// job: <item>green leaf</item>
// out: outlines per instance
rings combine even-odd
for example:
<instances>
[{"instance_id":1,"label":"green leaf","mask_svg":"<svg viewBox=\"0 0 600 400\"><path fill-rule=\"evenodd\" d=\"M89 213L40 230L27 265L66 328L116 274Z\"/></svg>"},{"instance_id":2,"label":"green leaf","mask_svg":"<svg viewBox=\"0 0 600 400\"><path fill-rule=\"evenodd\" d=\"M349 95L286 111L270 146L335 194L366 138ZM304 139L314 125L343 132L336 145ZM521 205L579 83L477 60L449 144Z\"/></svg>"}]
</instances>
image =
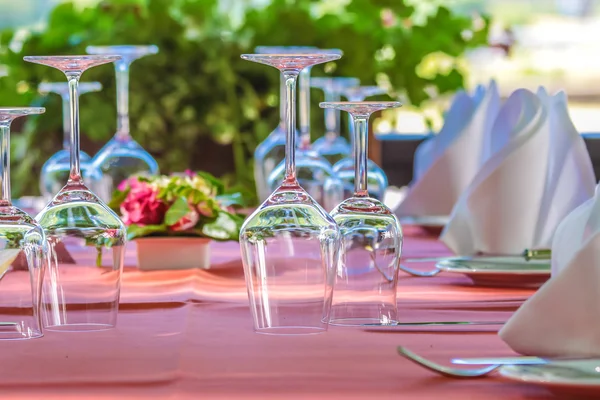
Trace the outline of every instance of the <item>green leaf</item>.
<instances>
[{"instance_id":1,"label":"green leaf","mask_svg":"<svg viewBox=\"0 0 600 400\"><path fill-rule=\"evenodd\" d=\"M159 236L164 236L168 234L168 229L166 225L146 225L142 226L140 225L132 224L127 227L127 239L132 240L136 238L158 234L162 234Z\"/></svg>"},{"instance_id":2,"label":"green leaf","mask_svg":"<svg viewBox=\"0 0 600 400\"><path fill-rule=\"evenodd\" d=\"M188 214L191 210L188 204L187 197L178 197L175 201L167 211L165 215L165 219L164 221L167 226L175 225L179 220Z\"/></svg>"},{"instance_id":3,"label":"green leaf","mask_svg":"<svg viewBox=\"0 0 600 400\"><path fill-rule=\"evenodd\" d=\"M111 199L108 205L112 210L118 213L119 213L120 209L120 205L121 205L128 195L130 191L130 188L125 189L127 190L122 191L116 190L114 191Z\"/></svg>"},{"instance_id":4,"label":"green leaf","mask_svg":"<svg viewBox=\"0 0 600 400\"><path fill-rule=\"evenodd\" d=\"M202 171L198 171L200 172L197 172L198 176L199 176L207 181L211 185L216 189L217 194L221 194L224 190L224 186L222 182L211 174L207 172Z\"/></svg>"},{"instance_id":5,"label":"green leaf","mask_svg":"<svg viewBox=\"0 0 600 400\"><path fill-rule=\"evenodd\" d=\"M233 193L229 194L224 194L216 197L216 198L221 205L227 207L232 206L236 206L243 207L247 205L243 196L241 193Z\"/></svg>"},{"instance_id":6,"label":"green leaf","mask_svg":"<svg viewBox=\"0 0 600 400\"><path fill-rule=\"evenodd\" d=\"M243 217L225 212L221 212L216 220L204 224L201 229L201 234L207 237L217 240L239 240L239 231L244 220Z\"/></svg>"}]
</instances>

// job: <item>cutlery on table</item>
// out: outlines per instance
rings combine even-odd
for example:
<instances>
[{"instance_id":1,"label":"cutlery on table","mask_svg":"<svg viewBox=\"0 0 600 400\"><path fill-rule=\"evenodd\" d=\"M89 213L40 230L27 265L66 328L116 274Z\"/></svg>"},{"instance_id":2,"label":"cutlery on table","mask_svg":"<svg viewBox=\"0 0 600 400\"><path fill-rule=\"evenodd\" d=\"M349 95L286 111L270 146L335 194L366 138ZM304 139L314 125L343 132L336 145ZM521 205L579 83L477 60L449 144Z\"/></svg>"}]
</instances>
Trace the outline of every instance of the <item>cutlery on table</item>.
<instances>
[{"instance_id":1,"label":"cutlery on table","mask_svg":"<svg viewBox=\"0 0 600 400\"><path fill-rule=\"evenodd\" d=\"M596 359L588 357L543 358L532 356L517 356L515 357L495 357L473 358L456 358L451 360L452 364L465 365L542 365L550 362L557 363L562 362L566 363L575 361L592 361ZM597 360L600 364L600 359Z\"/></svg>"},{"instance_id":2,"label":"cutlery on table","mask_svg":"<svg viewBox=\"0 0 600 400\"><path fill-rule=\"evenodd\" d=\"M397 349L398 354L407 359L431 371L447 377L462 379L468 379L485 377L498 369L502 365L490 365L480 368L462 369L443 366L420 356L401 346L400 345Z\"/></svg>"},{"instance_id":3,"label":"cutlery on table","mask_svg":"<svg viewBox=\"0 0 600 400\"><path fill-rule=\"evenodd\" d=\"M485 365L484 367L467 369L447 367L420 356L404 347L400 346L397 349L398 354L407 359L431 371L447 377L462 379L486 377L504 365L542 365L550 363L564 362L567 367L569 362L584 361L593 361L597 360L600 364L600 359L579 357L581 358L557 358L547 359L535 357L503 357L464 359L453 359L452 362L456 364L469 365Z\"/></svg>"},{"instance_id":4,"label":"cutlery on table","mask_svg":"<svg viewBox=\"0 0 600 400\"><path fill-rule=\"evenodd\" d=\"M538 260L551 260L551 249L527 249L519 255L496 254L482 253L471 256L458 256L442 257L420 258L412 258L403 260L406 262L429 262L452 261L458 261L481 262L490 263L489 257L522 257L525 261ZM399 269L411 275L421 277L432 277L443 271L437 267L427 271L420 271L400 264Z\"/></svg>"},{"instance_id":5,"label":"cutlery on table","mask_svg":"<svg viewBox=\"0 0 600 400\"><path fill-rule=\"evenodd\" d=\"M470 325L504 325L505 321L435 321L433 322L400 322L389 324L381 324L377 323L367 324L362 324L361 327L374 328L386 328L418 326L435 326Z\"/></svg>"}]
</instances>

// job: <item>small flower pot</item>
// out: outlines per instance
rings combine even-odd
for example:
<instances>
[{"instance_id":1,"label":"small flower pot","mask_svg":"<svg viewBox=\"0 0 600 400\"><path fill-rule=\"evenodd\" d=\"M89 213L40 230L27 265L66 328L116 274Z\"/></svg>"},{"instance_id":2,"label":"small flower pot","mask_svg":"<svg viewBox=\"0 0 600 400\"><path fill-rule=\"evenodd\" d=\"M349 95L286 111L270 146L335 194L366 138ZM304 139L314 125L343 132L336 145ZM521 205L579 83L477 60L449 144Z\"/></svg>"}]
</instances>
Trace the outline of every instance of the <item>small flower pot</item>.
<instances>
[{"instance_id":1,"label":"small flower pot","mask_svg":"<svg viewBox=\"0 0 600 400\"><path fill-rule=\"evenodd\" d=\"M210 247L211 239L204 238L184 237L144 237L133 240L137 243L137 253L138 265L141 270L168 270L191 269L195 268L206 269L210 269Z\"/></svg>"}]
</instances>

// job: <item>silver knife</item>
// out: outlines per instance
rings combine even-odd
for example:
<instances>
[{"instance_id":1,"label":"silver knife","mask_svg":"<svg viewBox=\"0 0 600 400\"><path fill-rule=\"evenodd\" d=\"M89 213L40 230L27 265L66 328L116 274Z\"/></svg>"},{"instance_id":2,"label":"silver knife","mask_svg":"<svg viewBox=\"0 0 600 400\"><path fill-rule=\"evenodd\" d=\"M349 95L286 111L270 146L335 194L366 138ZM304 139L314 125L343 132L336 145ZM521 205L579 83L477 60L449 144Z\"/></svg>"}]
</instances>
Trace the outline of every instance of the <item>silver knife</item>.
<instances>
[{"instance_id":1,"label":"silver knife","mask_svg":"<svg viewBox=\"0 0 600 400\"><path fill-rule=\"evenodd\" d=\"M403 259L404 262L428 262L451 261L478 261L478 259L483 259L480 261L490 262L489 257L522 257L525 261L538 260L551 260L551 250L547 249L539 249L535 250L527 249L520 254L498 254L484 253L468 256L453 256L439 257L417 258L413 258Z\"/></svg>"},{"instance_id":2,"label":"silver knife","mask_svg":"<svg viewBox=\"0 0 600 400\"><path fill-rule=\"evenodd\" d=\"M380 324L376 323L370 324L363 324L360 326L367 328L388 328L392 332L394 327L404 327L427 326L445 326L468 325L480 325L484 326L489 325L504 325L506 322L502 321L438 321L432 322L401 322L390 324Z\"/></svg>"},{"instance_id":3,"label":"silver knife","mask_svg":"<svg viewBox=\"0 0 600 400\"><path fill-rule=\"evenodd\" d=\"M528 356L517 356L515 357L499 357L477 358L458 358L450 360L453 364L468 365L541 365L551 362L555 362L584 361L582 360L591 361L598 361L600 366L600 359L596 358L583 357L561 358L544 358Z\"/></svg>"}]
</instances>

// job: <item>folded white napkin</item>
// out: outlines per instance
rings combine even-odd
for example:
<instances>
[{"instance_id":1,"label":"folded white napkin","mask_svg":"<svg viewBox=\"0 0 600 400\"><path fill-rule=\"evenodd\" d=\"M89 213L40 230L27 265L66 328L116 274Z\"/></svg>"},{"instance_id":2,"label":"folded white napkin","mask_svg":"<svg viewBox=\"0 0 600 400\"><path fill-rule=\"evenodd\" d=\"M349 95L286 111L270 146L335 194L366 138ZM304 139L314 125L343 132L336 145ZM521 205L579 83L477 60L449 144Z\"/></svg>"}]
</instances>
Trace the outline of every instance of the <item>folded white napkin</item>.
<instances>
[{"instance_id":1,"label":"folded white napkin","mask_svg":"<svg viewBox=\"0 0 600 400\"><path fill-rule=\"evenodd\" d=\"M514 350L522 354L542 356L600 356L600 317L599 313L600 297L600 185L596 189L595 196L576 209L565 218L557 228L552 245L552 278L527 301L520 308L500 331L500 337Z\"/></svg>"},{"instance_id":2,"label":"folded white napkin","mask_svg":"<svg viewBox=\"0 0 600 400\"><path fill-rule=\"evenodd\" d=\"M492 125L500 107L500 100L496 84L492 81L487 89L477 88L473 97L462 91L457 94L447 114L444 125L439 133L433 138L421 144L416 152L415 171L414 178L407 195L396 211L397 216L444 216L449 215L456 201L478 171L483 161L489 157L491 142L490 134Z\"/></svg>"},{"instance_id":3,"label":"folded white napkin","mask_svg":"<svg viewBox=\"0 0 600 400\"><path fill-rule=\"evenodd\" d=\"M592 164L583 139L575 129L568 115L566 97L563 92L551 98L542 90L539 97L524 88L514 92L503 106L492 130L492 147L496 152L488 159L459 200L452 212L451 218L440 238L455 253L463 255L479 252L509 254L517 254L528 248L549 248L557 226L566 215L593 195L595 180Z\"/></svg>"}]
</instances>

